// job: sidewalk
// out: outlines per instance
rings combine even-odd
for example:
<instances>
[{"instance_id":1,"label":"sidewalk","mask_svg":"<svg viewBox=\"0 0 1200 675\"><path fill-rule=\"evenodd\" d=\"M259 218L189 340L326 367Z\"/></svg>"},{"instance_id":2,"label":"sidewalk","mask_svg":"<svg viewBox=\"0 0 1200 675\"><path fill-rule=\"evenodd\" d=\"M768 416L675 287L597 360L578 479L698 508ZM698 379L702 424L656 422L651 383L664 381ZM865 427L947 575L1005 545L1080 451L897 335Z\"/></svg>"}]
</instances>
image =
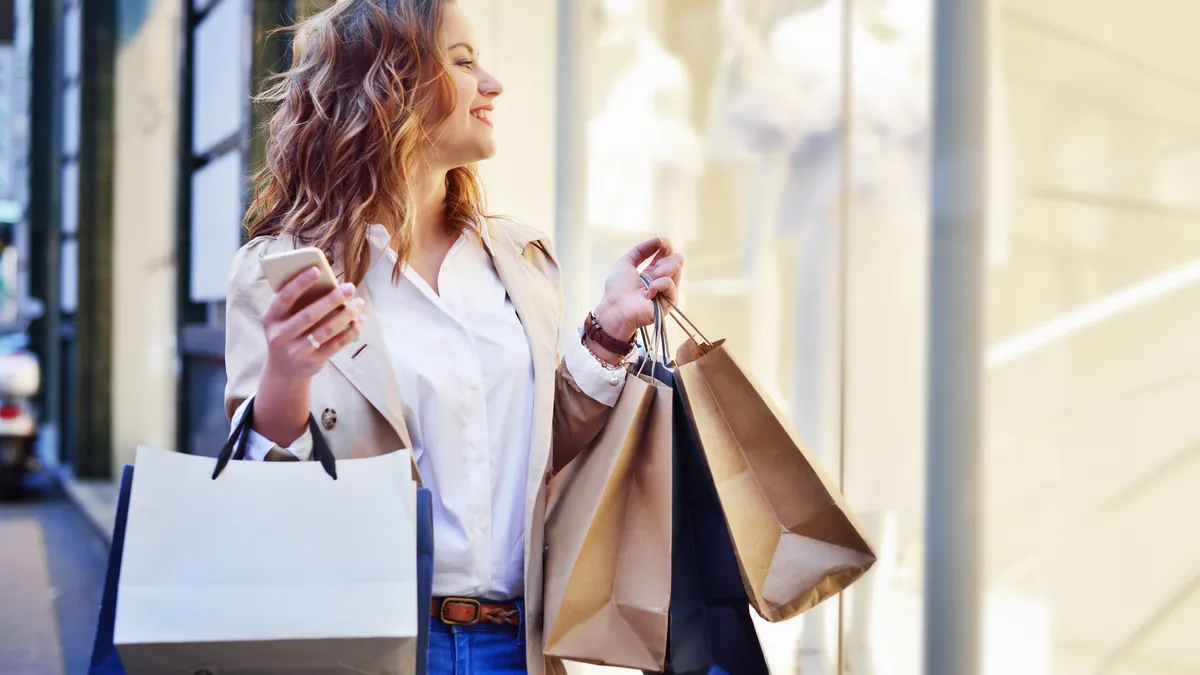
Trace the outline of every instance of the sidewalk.
<instances>
[{"instance_id":1,"label":"sidewalk","mask_svg":"<svg viewBox=\"0 0 1200 675\"><path fill-rule=\"evenodd\" d=\"M26 500L0 503L0 571L0 665L0 673L28 673L32 675L74 675L87 672L107 561L107 547L95 534L94 527L59 489L47 485Z\"/></svg>"},{"instance_id":2,"label":"sidewalk","mask_svg":"<svg viewBox=\"0 0 1200 675\"><path fill-rule=\"evenodd\" d=\"M5 551L0 557L0 605L6 609L0 613L0 669L7 673L24 673L30 675L62 675L64 667L54 606L55 590L51 583L46 549L41 525L37 519L28 516L0 521L0 540L5 541Z\"/></svg>"},{"instance_id":3,"label":"sidewalk","mask_svg":"<svg viewBox=\"0 0 1200 675\"><path fill-rule=\"evenodd\" d=\"M76 478L65 470L60 473L59 478L68 499L77 507L84 518L106 545L110 545L119 492L119 483L111 480Z\"/></svg>"}]
</instances>

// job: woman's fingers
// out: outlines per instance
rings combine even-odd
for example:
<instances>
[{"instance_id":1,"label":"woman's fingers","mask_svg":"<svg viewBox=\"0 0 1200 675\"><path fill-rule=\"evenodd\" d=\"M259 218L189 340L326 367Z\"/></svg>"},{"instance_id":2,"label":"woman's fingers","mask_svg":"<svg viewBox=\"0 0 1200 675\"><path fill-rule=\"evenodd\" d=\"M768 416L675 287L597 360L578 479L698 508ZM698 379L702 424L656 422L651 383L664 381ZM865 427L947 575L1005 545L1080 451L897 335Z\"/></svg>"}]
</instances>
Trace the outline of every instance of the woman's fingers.
<instances>
[{"instance_id":1,"label":"woman's fingers","mask_svg":"<svg viewBox=\"0 0 1200 675\"><path fill-rule=\"evenodd\" d=\"M652 279L667 277L677 280L681 273L683 265L682 260L673 257L664 260L657 264L647 269L647 275Z\"/></svg>"},{"instance_id":2,"label":"woman's fingers","mask_svg":"<svg viewBox=\"0 0 1200 675\"><path fill-rule=\"evenodd\" d=\"M286 320L297 302L307 290L313 286L319 277L319 271L315 266L301 272L288 282L275 294L264 315L264 322L281 322Z\"/></svg>"},{"instance_id":3,"label":"woman's fingers","mask_svg":"<svg viewBox=\"0 0 1200 675\"><path fill-rule=\"evenodd\" d=\"M652 281L647 290L647 297L653 299L660 295L673 302L675 301L677 294L676 285L674 279L669 276L662 276Z\"/></svg>"},{"instance_id":4,"label":"woman's fingers","mask_svg":"<svg viewBox=\"0 0 1200 675\"><path fill-rule=\"evenodd\" d=\"M307 335L312 335L323 347L336 337L342 334L360 318L365 302L362 298L356 298L343 308L330 315L303 337L307 342Z\"/></svg>"},{"instance_id":5,"label":"woman's fingers","mask_svg":"<svg viewBox=\"0 0 1200 675\"><path fill-rule=\"evenodd\" d=\"M282 324L282 331L285 335L293 337L305 337L329 315L346 304L349 299L353 296L355 288L353 284L346 283L314 301L307 306L299 310Z\"/></svg>"},{"instance_id":6,"label":"woman's fingers","mask_svg":"<svg viewBox=\"0 0 1200 675\"><path fill-rule=\"evenodd\" d=\"M317 356L323 362L327 361L347 345L356 340L361 336L363 324L363 320L361 316L356 316L346 328L322 344L321 348L317 350Z\"/></svg>"},{"instance_id":7,"label":"woman's fingers","mask_svg":"<svg viewBox=\"0 0 1200 675\"><path fill-rule=\"evenodd\" d=\"M320 275L315 267L302 272L286 284L275 294L263 316L263 326L269 349L270 360L286 372L311 376L319 372L333 355L347 344L361 335L365 299L353 297L356 287L348 282L309 301Z\"/></svg>"},{"instance_id":8,"label":"woman's fingers","mask_svg":"<svg viewBox=\"0 0 1200 675\"><path fill-rule=\"evenodd\" d=\"M673 250L671 242L665 238L660 237L641 242L628 252L623 259L636 268L653 256L663 257L669 256Z\"/></svg>"}]
</instances>

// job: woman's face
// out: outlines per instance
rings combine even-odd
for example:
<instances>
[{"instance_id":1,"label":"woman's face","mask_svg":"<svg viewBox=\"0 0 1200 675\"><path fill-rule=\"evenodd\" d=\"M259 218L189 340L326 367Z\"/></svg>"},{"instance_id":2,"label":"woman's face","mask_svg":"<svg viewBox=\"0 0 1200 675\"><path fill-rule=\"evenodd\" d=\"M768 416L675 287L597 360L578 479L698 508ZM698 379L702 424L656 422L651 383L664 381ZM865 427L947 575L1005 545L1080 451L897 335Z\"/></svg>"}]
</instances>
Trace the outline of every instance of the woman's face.
<instances>
[{"instance_id":1,"label":"woman's face","mask_svg":"<svg viewBox=\"0 0 1200 675\"><path fill-rule=\"evenodd\" d=\"M473 27L464 11L456 2L448 1L445 6L439 39L446 65L455 83L456 103L454 110L433 135L432 160L436 166L447 169L468 165L493 156L496 148L490 115L494 101L503 90L499 82L481 67Z\"/></svg>"}]
</instances>

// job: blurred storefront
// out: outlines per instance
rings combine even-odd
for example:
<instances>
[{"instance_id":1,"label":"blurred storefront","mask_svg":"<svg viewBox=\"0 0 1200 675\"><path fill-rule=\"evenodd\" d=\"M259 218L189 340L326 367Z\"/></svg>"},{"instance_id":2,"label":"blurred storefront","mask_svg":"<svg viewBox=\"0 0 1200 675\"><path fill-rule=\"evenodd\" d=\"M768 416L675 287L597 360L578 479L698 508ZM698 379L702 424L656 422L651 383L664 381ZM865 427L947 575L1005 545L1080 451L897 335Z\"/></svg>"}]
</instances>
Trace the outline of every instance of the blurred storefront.
<instances>
[{"instance_id":1,"label":"blurred storefront","mask_svg":"<svg viewBox=\"0 0 1200 675\"><path fill-rule=\"evenodd\" d=\"M491 209L552 232L565 271L567 320L573 322L595 301L612 260L640 238L665 233L688 255L685 309L705 331L724 338L839 481L879 550L877 569L850 592L793 622L759 627L774 673L907 675L921 672L924 549L926 374L939 357L927 353L934 0L460 0L475 19L483 61L507 86L494 117L501 154L483 167ZM1200 10L1189 1L991 0L981 54L988 64L987 196L986 356L980 631L987 675L1200 673L1191 638L1200 617L1200 510L1200 349L1200 205L1198 201L1200 88L1189 68L1199 55L1186 31ZM284 42L264 37L268 29L331 3L327 0L52 0L36 3L35 26L54 48L35 47L34 72L54 72L53 86L33 85L54 133L34 131L35 150L56 159L35 172L34 243L49 252L33 280L52 308L41 338L55 375L45 410L59 432L58 457L82 474L111 476L140 442L210 454L224 438L222 292L247 194L246 172L262 157L250 92L285 55Z\"/></svg>"}]
</instances>

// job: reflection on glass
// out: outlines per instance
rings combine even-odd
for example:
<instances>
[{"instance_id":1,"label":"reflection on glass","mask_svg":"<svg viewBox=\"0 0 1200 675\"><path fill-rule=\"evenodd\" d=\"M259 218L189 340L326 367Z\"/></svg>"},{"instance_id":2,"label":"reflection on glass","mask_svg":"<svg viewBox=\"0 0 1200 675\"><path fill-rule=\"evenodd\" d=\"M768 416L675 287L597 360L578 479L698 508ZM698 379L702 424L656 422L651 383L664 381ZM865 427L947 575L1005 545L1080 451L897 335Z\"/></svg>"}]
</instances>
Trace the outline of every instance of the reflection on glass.
<instances>
[{"instance_id":1,"label":"reflection on glass","mask_svg":"<svg viewBox=\"0 0 1200 675\"><path fill-rule=\"evenodd\" d=\"M646 6L639 0L605 0L605 27L598 48L621 55L607 63L613 70L606 98L588 125L588 223L594 227L646 236L665 234L681 247L693 238L695 223L696 179L702 166L697 132L688 119L690 100L690 76L684 63L658 41L646 23Z\"/></svg>"},{"instance_id":2,"label":"reflection on glass","mask_svg":"<svg viewBox=\"0 0 1200 675\"><path fill-rule=\"evenodd\" d=\"M879 556L875 569L844 595L843 640L845 672L873 675L916 675L920 672L922 636L925 371L925 335L927 282L930 58L931 0L870 0L854 3L851 31L851 107L849 122L848 212L846 216L846 335L844 491Z\"/></svg>"}]
</instances>

